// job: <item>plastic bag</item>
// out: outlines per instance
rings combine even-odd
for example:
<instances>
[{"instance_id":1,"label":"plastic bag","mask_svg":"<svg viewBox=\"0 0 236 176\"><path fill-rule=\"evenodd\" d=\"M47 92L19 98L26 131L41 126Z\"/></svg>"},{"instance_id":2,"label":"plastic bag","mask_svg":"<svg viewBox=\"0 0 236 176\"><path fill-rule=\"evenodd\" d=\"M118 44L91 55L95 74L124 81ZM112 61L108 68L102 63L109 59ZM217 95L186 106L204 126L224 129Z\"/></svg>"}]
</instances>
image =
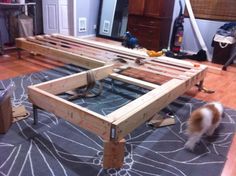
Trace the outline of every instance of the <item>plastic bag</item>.
<instances>
[{"instance_id":1,"label":"plastic bag","mask_svg":"<svg viewBox=\"0 0 236 176\"><path fill-rule=\"evenodd\" d=\"M214 37L214 41L219 43L220 47L222 48L226 48L229 44L233 44L236 43L236 23L234 22L230 22L232 23L227 23L220 27L217 31L215 36Z\"/></svg>"},{"instance_id":2,"label":"plastic bag","mask_svg":"<svg viewBox=\"0 0 236 176\"><path fill-rule=\"evenodd\" d=\"M236 41L236 39L234 37L230 36L225 36L217 34L214 36L214 41L221 43L230 44L234 44Z\"/></svg>"},{"instance_id":3,"label":"plastic bag","mask_svg":"<svg viewBox=\"0 0 236 176\"><path fill-rule=\"evenodd\" d=\"M6 89L0 92L0 105L2 103L8 98L12 95L15 89L15 85L13 81L12 83L9 84Z\"/></svg>"}]
</instances>

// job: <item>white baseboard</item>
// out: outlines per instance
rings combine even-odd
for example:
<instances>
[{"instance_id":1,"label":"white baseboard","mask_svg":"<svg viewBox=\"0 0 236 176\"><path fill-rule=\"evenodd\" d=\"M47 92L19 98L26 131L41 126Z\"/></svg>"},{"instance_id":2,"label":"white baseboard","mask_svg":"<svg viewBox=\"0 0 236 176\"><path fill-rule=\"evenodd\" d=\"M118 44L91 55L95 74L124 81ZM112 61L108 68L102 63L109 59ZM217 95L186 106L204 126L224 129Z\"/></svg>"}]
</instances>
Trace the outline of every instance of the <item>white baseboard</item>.
<instances>
[{"instance_id":1,"label":"white baseboard","mask_svg":"<svg viewBox=\"0 0 236 176\"><path fill-rule=\"evenodd\" d=\"M96 34L91 34L89 35L77 36L77 38L85 38L92 37L96 37Z\"/></svg>"}]
</instances>

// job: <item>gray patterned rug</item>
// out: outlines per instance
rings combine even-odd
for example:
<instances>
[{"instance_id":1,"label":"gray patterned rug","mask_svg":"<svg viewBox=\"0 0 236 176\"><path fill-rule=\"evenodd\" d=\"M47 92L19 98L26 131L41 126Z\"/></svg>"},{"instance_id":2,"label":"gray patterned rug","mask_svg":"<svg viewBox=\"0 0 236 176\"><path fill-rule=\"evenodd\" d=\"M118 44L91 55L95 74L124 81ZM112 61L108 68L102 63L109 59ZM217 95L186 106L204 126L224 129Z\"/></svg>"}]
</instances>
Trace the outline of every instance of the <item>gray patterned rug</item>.
<instances>
[{"instance_id":1,"label":"gray patterned rug","mask_svg":"<svg viewBox=\"0 0 236 176\"><path fill-rule=\"evenodd\" d=\"M177 122L175 125L157 129L154 129L144 124L135 130L126 137L126 148L124 166L119 170L112 169L102 170L103 148L103 142L101 138L86 131L63 120L56 117L52 114L44 111L39 110L39 124L35 126L33 122L32 114L28 119L14 123L5 135L0 135L0 175L5 176L28 175L39 176L43 175L48 176L67 176L80 175L84 176L105 175L112 175L152 176L156 175L169 176L199 176L203 175L212 176L220 176L223 168L232 138L235 131L236 111L225 107L225 117L219 128L213 137L209 138L203 138L196 148L195 152L192 153L184 149L184 145L187 138L184 134L186 120L190 113L196 108L204 104L204 102L191 98L183 96L165 108L162 113L172 112ZM104 90L101 96L91 99L81 99L74 102L104 115L109 113L147 92L146 90L119 82L106 79L104 82ZM14 106L24 104L28 111L32 112L32 107L27 98L27 86L81 71L82 69L67 64L67 66L38 73L31 74L6 80L0 82L0 89L5 87L14 81L17 87L13 95L12 100Z\"/></svg>"}]
</instances>

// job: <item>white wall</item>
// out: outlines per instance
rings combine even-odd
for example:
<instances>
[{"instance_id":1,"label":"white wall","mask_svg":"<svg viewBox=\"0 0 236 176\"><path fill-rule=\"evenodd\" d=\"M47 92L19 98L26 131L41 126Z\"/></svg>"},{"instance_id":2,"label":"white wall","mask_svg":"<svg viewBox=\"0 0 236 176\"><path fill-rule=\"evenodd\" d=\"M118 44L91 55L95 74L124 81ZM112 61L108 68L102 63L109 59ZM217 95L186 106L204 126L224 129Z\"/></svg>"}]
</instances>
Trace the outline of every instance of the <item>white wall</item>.
<instances>
[{"instance_id":1,"label":"white wall","mask_svg":"<svg viewBox=\"0 0 236 176\"><path fill-rule=\"evenodd\" d=\"M226 23L227 22L214 21L206 20L202 20L198 19L196 20L201 33L206 44L211 55L211 57L213 53L213 49L211 46L212 40L214 36L214 35L219 27ZM195 35L191 24L189 18L185 18L184 23L184 32L182 48L185 51L190 52L197 53L201 48ZM175 19L178 16L179 12L179 1L177 0L175 0L175 4L173 16L173 19L172 26ZM183 5L185 4L184 1L185 0L182 0ZM170 34L170 38L171 40L171 36Z\"/></svg>"},{"instance_id":2,"label":"white wall","mask_svg":"<svg viewBox=\"0 0 236 176\"><path fill-rule=\"evenodd\" d=\"M77 36L81 36L94 35L96 34L96 28L95 28L97 24L98 15L99 7L100 0L76 0L76 11L77 29ZM87 20L87 28L86 32L79 32L79 19L80 17L88 19Z\"/></svg>"}]
</instances>

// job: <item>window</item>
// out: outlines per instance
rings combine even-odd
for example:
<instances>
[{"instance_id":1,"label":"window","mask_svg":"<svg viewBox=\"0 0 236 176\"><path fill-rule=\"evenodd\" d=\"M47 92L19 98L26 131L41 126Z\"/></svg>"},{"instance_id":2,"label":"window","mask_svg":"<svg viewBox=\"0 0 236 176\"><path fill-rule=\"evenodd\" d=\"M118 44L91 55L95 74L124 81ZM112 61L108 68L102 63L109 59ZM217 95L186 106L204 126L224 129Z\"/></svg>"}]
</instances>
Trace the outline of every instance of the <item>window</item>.
<instances>
[{"instance_id":1,"label":"window","mask_svg":"<svg viewBox=\"0 0 236 176\"><path fill-rule=\"evenodd\" d=\"M196 18L212 20L232 21L236 21L236 0L190 0L193 10L194 14ZM188 17L188 13L186 9L185 10L185 16Z\"/></svg>"}]
</instances>

